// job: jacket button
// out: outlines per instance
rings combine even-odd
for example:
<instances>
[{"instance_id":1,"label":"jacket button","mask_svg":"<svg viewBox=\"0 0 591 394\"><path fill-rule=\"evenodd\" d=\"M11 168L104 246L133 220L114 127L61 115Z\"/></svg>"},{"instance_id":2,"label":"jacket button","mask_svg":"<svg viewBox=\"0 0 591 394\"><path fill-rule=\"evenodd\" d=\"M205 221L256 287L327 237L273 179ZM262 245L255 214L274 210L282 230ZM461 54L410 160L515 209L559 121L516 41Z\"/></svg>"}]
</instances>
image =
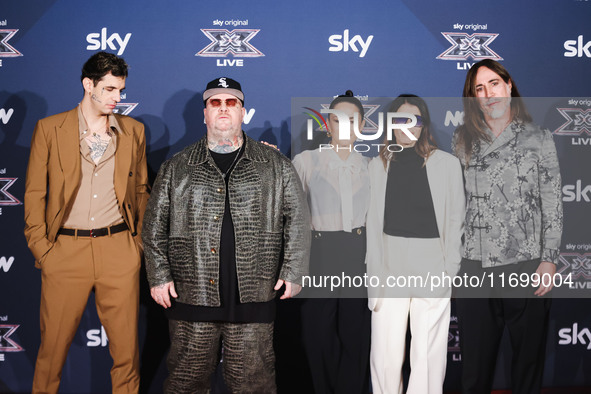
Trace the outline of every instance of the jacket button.
<instances>
[{"instance_id":1,"label":"jacket button","mask_svg":"<svg viewBox=\"0 0 591 394\"><path fill-rule=\"evenodd\" d=\"M216 215L213 217L214 221L219 221L219 216Z\"/></svg>"},{"instance_id":2,"label":"jacket button","mask_svg":"<svg viewBox=\"0 0 591 394\"><path fill-rule=\"evenodd\" d=\"M133 174L132 172L129 172L129 173L130 178Z\"/></svg>"},{"instance_id":3,"label":"jacket button","mask_svg":"<svg viewBox=\"0 0 591 394\"><path fill-rule=\"evenodd\" d=\"M211 252L212 254L216 254L216 249L215 248L211 248Z\"/></svg>"},{"instance_id":4,"label":"jacket button","mask_svg":"<svg viewBox=\"0 0 591 394\"><path fill-rule=\"evenodd\" d=\"M209 281L211 285L212 283L212 285L215 284L215 280L214 279L210 279Z\"/></svg>"},{"instance_id":5,"label":"jacket button","mask_svg":"<svg viewBox=\"0 0 591 394\"><path fill-rule=\"evenodd\" d=\"M362 234L362 229L360 228L357 229L357 234L360 235Z\"/></svg>"},{"instance_id":6,"label":"jacket button","mask_svg":"<svg viewBox=\"0 0 591 394\"><path fill-rule=\"evenodd\" d=\"M223 189L221 188L217 188L216 191L221 194L223 191Z\"/></svg>"}]
</instances>

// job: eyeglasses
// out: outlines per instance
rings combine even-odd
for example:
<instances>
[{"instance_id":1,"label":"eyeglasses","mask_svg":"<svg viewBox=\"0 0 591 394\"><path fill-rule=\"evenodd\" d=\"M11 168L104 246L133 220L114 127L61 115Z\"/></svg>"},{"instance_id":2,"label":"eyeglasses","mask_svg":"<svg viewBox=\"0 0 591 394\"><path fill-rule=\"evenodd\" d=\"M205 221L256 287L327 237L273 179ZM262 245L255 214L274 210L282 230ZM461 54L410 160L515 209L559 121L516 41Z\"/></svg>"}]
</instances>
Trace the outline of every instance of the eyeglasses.
<instances>
[{"instance_id":1,"label":"eyeglasses","mask_svg":"<svg viewBox=\"0 0 591 394\"><path fill-rule=\"evenodd\" d=\"M213 99L209 99L209 101L208 101L212 107L216 108L221 106L223 102L224 104L225 102L226 107L235 107L240 99L234 98L229 98L225 100L215 98Z\"/></svg>"},{"instance_id":2,"label":"eyeglasses","mask_svg":"<svg viewBox=\"0 0 591 394\"><path fill-rule=\"evenodd\" d=\"M402 117L403 118L395 117L393 120L394 124L406 124L411 122L411 119ZM419 115L415 115L416 120L416 124L415 127L422 127L423 125L423 118Z\"/></svg>"}]
</instances>

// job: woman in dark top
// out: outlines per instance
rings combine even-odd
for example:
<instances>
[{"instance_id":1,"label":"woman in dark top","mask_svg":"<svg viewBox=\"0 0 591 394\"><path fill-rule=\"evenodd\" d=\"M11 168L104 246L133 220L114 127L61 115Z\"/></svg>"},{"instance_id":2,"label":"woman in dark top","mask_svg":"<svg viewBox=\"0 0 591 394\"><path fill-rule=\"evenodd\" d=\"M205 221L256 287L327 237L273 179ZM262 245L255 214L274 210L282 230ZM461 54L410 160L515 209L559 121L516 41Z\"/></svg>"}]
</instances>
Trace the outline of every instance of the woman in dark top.
<instances>
[{"instance_id":1,"label":"woman in dark top","mask_svg":"<svg viewBox=\"0 0 591 394\"><path fill-rule=\"evenodd\" d=\"M426 103L419 96L403 95L394 100L388 112L412 114L416 119L416 125L406 129L414 138L403 132L404 124L411 122L412 117L395 118L398 128L394 130L393 142L386 138L380 154L369 165L371 197L367 221L368 249L366 260L369 276L379 276L380 285L370 288L369 306L372 311L371 368L373 393L402 393L402 373L408 317L412 336L410 355L411 372L406 393L441 393L445 376L450 308L450 284L431 287L433 277L454 276L459 268L462 227L464 212L464 198L461 168L458 160L451 155L437 149L430 135L430 117ZM404 149L397 153L401 145Z\"/></svg>"}]
</instances>

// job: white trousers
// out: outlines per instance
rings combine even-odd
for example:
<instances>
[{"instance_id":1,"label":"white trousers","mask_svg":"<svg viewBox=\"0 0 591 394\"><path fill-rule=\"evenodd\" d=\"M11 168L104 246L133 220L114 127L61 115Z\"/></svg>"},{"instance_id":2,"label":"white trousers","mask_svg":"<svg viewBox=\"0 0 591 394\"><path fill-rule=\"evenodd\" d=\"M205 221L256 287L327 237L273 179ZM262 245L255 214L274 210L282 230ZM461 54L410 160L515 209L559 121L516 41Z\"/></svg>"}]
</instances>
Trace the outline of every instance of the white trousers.
<instances>
[{"instance_id":1,"label":"white trousers","mask_svg":"<svg viewBox=\"0 0 591 394\"><path fill-rule=\"evenodd\" d=\"M446 294L446 289L441 289L437 292L427 293L419 289L406 288L401 294L403 298L395 298L395 293L385 293L386 297L376 300L372 315L371 350L370 360L373 392L388 394L402 393L402 367L405 355L407 326L410 316L410 328L412 337L410 347L410 362L411 370L407 392L411 394L442 394L447 360L447 347L450 317L450 298L423 298L417 294ZM389 275L418 275L425 277L429 271L434 276L444 271L444 260L439 239L424 239L393 237L384 234L384 252L385 268Z\"/></svg>"},{"instance_id":2,"label":"white trousers","mask_svg":"<svg viewBox=\"0 0 591 394\"><path fill-rule=\"evenodd\" d=\"M378 312L372 312L371 351L370 357L372 386L375 394L391 394L402 393L403 388L402 379L402 369L405 353L408 316L410 315L410 326L412 338L410 348L410 362L411 370L407 393L428 394L442 393L447 361L447 347L450 316L450 300L446 298L389 298L382 300L382 305Z\"/></svg>"}]
</instances>

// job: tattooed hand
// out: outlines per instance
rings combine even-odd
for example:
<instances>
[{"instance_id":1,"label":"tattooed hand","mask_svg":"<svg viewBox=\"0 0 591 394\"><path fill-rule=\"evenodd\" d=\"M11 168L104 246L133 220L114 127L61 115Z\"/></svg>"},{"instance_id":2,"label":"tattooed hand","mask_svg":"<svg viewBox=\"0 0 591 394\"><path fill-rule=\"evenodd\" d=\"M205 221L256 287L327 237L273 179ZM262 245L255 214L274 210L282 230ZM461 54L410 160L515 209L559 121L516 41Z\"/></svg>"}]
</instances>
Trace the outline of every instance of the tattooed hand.
<instances>
[{"instance_id":1,"label":"tattooed hand","mask_svg":"<svg viewBox=\"0 0 591 394\"><path fill-rule=\"evenodd\" d=\"M170 296L177 298L178 296L175 290L174 283L173 281L157 286L151 288L150 291L152 297L156 303L166 308L172 306Z\"/></svg>"}]
</instances>

